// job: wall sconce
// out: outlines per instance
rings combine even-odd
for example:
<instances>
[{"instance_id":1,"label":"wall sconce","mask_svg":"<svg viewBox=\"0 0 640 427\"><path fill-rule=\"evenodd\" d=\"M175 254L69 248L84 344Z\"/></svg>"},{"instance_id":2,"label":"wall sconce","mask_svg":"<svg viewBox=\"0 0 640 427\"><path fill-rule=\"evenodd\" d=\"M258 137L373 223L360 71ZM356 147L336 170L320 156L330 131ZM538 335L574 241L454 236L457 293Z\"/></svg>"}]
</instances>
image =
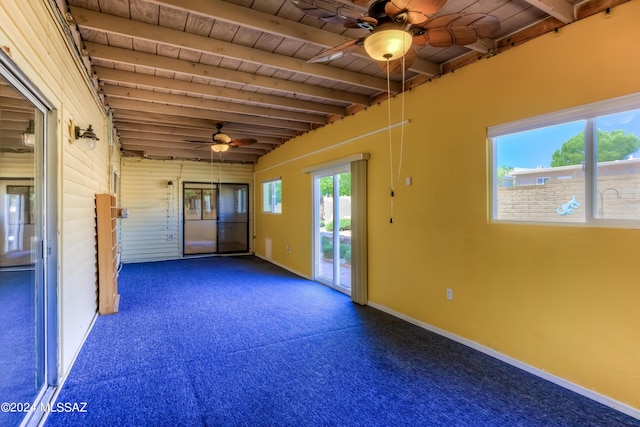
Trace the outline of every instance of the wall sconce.
<instances>
[{"instance_id":1,"label":"wall sconce","mask_svg":"<svg viewBox=\"0 0 640 427\"><path fill-rule=\"evenodd\" d=\"M78 126L75 126L74 131L74 135L76 140L80 139L84 139L88 141L88 146L90 149L94 149L96 143L99 139L93 130L91 123L87 129L82 129Z\"/></svg>"},{"instance_id":2,"label":"wall sconce","mask_svg":"<svg viewBox=\"0 0 640 427\"><path fill-rule=\"evenodd\" d=\"M28 126L22 134L22 143L26 146L30 147L34 147L35 143L35 129L34 120L30 119L29 122Z\"/></svg>"},{"instance_id":3,"label":"wall sconce","mask_svg":"<svg viewBox=\"0 0 640 427\"><path fill-rule=\"evenodd\" d=\"M173 189L173 183L172 181L168 181L167 185L169 189L169 190Z\"/></svg>"}]
</instances>

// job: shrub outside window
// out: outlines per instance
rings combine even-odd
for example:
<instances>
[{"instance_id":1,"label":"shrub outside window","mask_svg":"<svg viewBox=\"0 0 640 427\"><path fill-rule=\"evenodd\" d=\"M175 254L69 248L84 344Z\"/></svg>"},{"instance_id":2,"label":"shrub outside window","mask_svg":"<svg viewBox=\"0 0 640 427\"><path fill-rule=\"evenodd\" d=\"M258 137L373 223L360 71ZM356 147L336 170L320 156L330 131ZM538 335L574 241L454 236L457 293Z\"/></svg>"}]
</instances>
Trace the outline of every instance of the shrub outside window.
<instances>
[{"instance_id":1,"label":"shrub outside window","mask_svg":"<svg viewBox=\"0 0 640 427\"><path fill-rule=\"evenodd\" d=\"M274 180L263 182L262 188L263 190L263 212L268 213L282 213L282 183L280 179L276 179L278 180Z\"/></svg>"},{"instance_id":2,"label":"shrub outside window","mask_svg":"<svg viewBox=\"0 0 640 427\"><path fill-rule=\"evenodd\" d=\"M640 93L628 96L490 128L491 155L492 221L516 221L534 223L578 223L601 226L622 226L640 228Z\"/></svg>"}]
</instances>

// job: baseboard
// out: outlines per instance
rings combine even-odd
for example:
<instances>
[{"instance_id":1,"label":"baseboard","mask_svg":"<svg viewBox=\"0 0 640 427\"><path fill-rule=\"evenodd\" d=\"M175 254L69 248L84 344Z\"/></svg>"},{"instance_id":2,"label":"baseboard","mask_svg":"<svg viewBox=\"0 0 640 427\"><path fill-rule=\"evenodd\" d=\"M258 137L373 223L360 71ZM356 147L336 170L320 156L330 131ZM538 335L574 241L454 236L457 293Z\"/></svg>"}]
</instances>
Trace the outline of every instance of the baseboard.
<instances>
[{"instance_id":1,"label":"baseboard","mask_svg":"<svg viewBox=\"0 0 640 427\"><path fill-rule=\"evenodd\" d=\"M299 272L279 263L275 262L274 261L270 259L266 259L263 255L256 253L253 255L263 260L275 265L292 273L308 280L314 280L309 276Z\"/></svg>"},{"instance_id":2,"label":"baseboard","mask_svg":"<svg viewBox=\"0 0 640 427\"><path fill-rule=\"evenodd\" d=\"M595 401L637 419L640 419L640 410L624 403L617 401L606 396L540 369L508 356L486 346L451 333L376 303L368 302L369 306L420 327L452 340L488 355L506 363L520 369Z\"/></svg>"}]
</instances>

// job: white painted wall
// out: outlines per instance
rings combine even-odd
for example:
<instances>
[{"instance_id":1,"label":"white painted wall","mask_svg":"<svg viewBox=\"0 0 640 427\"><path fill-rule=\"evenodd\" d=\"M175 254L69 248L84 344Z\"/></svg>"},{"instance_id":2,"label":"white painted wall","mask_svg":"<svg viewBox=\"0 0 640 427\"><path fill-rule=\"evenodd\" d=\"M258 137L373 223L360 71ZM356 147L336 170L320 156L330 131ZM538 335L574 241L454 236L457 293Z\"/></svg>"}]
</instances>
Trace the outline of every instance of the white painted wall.
<instances>
[{"instance_id":1,"label":"white painted wall","mask_svg":"<svg viewBox=\"0 0 640 427\"><path fill-rule=\"evenodd\" d=\"M122 172L121 207L129 209L129 218L121 220L122 240L122 262L127 263L176 259L182 257L182 186L184 182L212 183L236 183L249 184L250 235L252 237L254 204L253 173L253 165L227 164L189 161L137 159L124 157L120 168ZM167 185L170 180L174 183L172 190ZM253 242L250 237L250 247L253 248Z\"/></svg>"},{"instance_id":2,"label":"white painted wall","mask_svg":"<svg viewBox=\"0 0 640 427\"><path fill-rule=\"evenodd\" d=\"M118 160L118 150L110 150L107 144L109 132L105 112L99 99L92 90L89 80L80 64L71 53L75 50L67 43L61 21L54 3L47 0L3 0L0 4L0 46L6 47L12 59L54 106L54 119L50 125L55 128L55 140L47 140L47 150L56 150L58 159L58 174L56 178L58 189L58 264L59 375L66 375L96 312L95 202L95 193L109 192L109 171L111 159ZM92 151L83 141L74 141L71 137L74 124L86 129L90 123L101 140Z\"/></svg>"}]
</instances>

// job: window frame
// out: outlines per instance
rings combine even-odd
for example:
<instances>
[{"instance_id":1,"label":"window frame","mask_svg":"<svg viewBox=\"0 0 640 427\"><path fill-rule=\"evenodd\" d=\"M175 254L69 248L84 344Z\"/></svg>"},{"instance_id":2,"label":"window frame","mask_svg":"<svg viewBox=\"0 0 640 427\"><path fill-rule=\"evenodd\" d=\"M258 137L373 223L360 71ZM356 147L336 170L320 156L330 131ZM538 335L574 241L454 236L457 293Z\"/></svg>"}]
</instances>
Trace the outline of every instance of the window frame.
<instances>
[{"instance_id":1,"label":"window frame","mask_svg":"<svg viewBox=\"0 0 640 427\"><path fill-rule=\"evenodd\" d=\"M262 213L268 214L281 215L282 213L283 198L282 195L282 179L279 177L271 179L262 181ZM276 204L277 199L276 188L277 183L280 183L280 209L278 210L276 209L277 203ZM271 195L269 204L267 207L266 199L266 195L268 191Z\"/></svg>"},{"instance_id":2,"label":"window frame","mask_svg":"<svg viewBox=\"0 0 640 427\"><path fill-rule=\"evenodd\" d=\"M550 180L550 177L537 177L536 180L536 185L546 185L547 181Z\"/></svg>"},{"instance_id":3,"label":"window frame","mask_svg":"<svg viewBox=\"0 0 640 427\"><path fill-rule=\"evenodd\" d=\"M632 220L628 219L600 218L596 217L597 203L597 162L595 149L597 132L596 127L596 121L599 117L634 110L640 109L640 92L624 96L532 117L487 128L488 170L488 222L499 224L517 224L578 227L624 228L640 229L640 218ZM573 121L585 121L585 157L584 164L585 182L584 186L585 194L585 221L575 222L520 220L497 218L497 187L498 181L497 138L516 133L530 131L546 127L564 124Z\"/></svg>"}]
</instances>

